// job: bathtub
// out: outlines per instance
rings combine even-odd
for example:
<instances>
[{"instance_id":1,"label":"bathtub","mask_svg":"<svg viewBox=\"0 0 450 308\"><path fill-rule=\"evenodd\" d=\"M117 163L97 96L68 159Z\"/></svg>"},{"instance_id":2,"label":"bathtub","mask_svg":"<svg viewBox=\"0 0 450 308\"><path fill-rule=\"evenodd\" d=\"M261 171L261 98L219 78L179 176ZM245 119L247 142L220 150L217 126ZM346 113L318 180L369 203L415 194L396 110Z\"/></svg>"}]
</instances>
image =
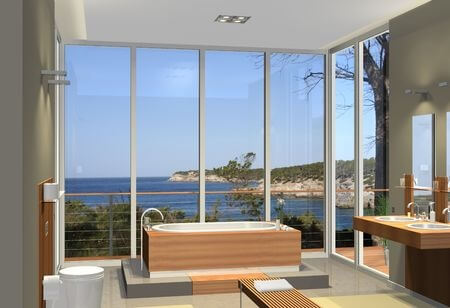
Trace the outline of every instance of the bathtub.
<instances>
[{"instance_id":1,"label":"bathtub","mask_svg":"<svg viewBox=\"0 0 450 308\"><path fill-rule=\"evenodd\" d=\"M299 266L301 261L301 232L291 228L287 230L276 230L275 223L267 222L213 222L209 223L186 223L164 224L155 226L150 230L143 230L143 259L149 272L172 271L182 271L198 269L246 268L282 266Z\"/></svg>"},{"instance_id":2,"label":"bathtub","mask_svg":"<svg viewBox=\"0 0 450 308\"><path fill-rule=\"evenodd\" d=\"M276 229L275 223L269 222L256 222L245 221L241 222L219 222L197 223L182 223L166 224L156 225L151 228L155 231L162 232L178 232L182 233L187 232L230 232L234 231L237 232L272 230Z\"/></svg>"}]
</instances>

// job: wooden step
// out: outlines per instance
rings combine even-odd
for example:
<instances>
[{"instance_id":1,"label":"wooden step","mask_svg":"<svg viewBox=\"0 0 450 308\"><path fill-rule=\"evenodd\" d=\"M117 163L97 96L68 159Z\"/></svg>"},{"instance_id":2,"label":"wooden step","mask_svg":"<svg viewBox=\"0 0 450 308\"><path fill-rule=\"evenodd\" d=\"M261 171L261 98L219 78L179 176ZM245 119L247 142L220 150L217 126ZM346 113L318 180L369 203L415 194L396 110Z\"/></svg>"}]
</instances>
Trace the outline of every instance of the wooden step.
<instances>
[{"instance_id":1,"label":"wooden step","mask_svg":"<svg viewBox=\"0 0 450 308\"><path fill-rule=\"evenodd\" d=\"M195 295L209 294L230 293L235 293L239 292L238 280L243 279L252 279L267 278L267 275L260 273L246 273L242 274L232 274L210 275L196 275L190 276L192 283L192 294Z\"/></svg>"}]
</instances>

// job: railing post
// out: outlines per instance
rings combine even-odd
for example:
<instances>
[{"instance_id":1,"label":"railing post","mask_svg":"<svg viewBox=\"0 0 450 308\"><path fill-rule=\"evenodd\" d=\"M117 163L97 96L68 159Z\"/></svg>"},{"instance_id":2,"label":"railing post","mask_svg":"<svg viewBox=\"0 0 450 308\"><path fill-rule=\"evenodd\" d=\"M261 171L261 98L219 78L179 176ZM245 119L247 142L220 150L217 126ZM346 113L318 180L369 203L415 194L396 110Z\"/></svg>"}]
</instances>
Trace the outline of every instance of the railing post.
<instances>
[{"instance_id":1,"label":"railing post","mask_svg":"<svg viewBox=\"0 0 450 308\"><path fill-rule=\"evenodd\" d=\"M113 213L112 209L113 201L113 197L111 194L109 197L109 208L108 212L109 216L109 256L113 256Z\"/></svg>"}]
</instances>

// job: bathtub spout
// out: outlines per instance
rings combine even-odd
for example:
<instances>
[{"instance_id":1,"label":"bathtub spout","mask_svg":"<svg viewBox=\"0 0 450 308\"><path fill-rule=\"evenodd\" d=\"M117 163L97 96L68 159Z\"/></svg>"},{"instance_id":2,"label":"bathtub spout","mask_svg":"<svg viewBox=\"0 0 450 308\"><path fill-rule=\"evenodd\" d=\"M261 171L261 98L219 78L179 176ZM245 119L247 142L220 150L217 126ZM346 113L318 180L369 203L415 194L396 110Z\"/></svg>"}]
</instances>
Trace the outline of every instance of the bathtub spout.
<instances>
[{"instance_id":1,"label":"bathtub spout","mask_svg":"<svg viewBox=\"0 0 450 308\"><path fill-rule=\"evenodd\" d=\"M142 235L143 222L145 214L149 212L154 211L160 214L162 222L163 220L164 222L164 216L161 211L155 208L149 208L145 210L141 216L140 222L141 238L140 256L141 258L141 273L143 270L143 233Z\"/></svg>"}]
</instances>

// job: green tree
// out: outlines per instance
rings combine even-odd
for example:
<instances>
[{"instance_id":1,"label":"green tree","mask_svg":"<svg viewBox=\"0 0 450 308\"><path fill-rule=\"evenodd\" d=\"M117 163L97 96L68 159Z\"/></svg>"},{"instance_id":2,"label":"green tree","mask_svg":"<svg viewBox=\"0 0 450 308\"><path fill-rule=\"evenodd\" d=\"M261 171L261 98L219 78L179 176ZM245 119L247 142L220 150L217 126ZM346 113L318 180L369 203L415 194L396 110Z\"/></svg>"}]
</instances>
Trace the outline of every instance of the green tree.
<instances>
[{"instance_id":1,"label":"green tree","mask_svg":"<svg viewBox=\"0 0 450 308\"><path fill-rule=\"evenodd\" d=\"M225 196L226 201L228 206L240 208L242 214L254 217L258 220L262 220L263 212L262 210L264 202L263 196L255 193L251 193L251 190L255 190L254 186L255 180L255 173L251 168L256 157L255 153L250 152L238 158L229 161L227 165L213 170L216 175L221 177L232 184L232 188L234 192Z\"/></svg>"}]
</instances>

